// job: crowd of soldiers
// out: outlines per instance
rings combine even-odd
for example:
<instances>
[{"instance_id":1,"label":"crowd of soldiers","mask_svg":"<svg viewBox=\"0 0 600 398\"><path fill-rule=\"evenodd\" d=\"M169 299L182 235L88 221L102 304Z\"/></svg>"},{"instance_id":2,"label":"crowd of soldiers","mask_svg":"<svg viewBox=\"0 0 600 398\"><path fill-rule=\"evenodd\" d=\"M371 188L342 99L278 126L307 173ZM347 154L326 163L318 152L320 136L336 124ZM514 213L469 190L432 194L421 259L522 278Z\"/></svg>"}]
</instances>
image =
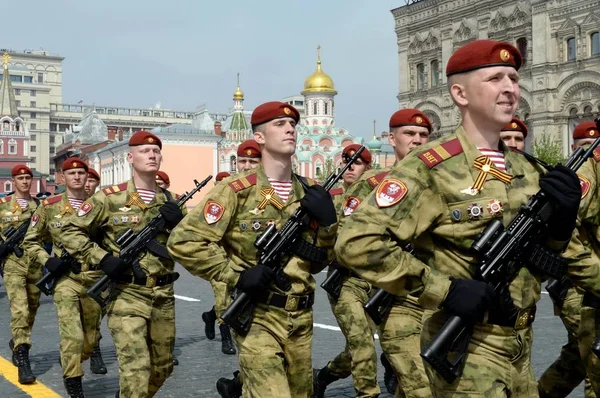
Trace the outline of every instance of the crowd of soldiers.
<instances>
[{"instance_id":1,"label":"crowd of soldiers","mask_svg":"<svg viewBox=\"0 0 600 398\"><path fill-rule=\"evenodd\" d=\"M323 397L329 383L351 376L357 397L375 397L380 394L374 334L379 334L386 390L398 397L461 396L564 397L585 379L586 398L600 393L599 359L592 349L600 332L598 318L600 282L598 227L600 222L599 179L600 149L576 172L560 164L547 170L522 150L528 133L526 124L514 117L520 98L518 73L523 58L512 44L479 39L456 50L447 63L448 89L463 118L455 133L428 143L433 126L427 115L416 109L402 109L391 115L389 139L397 160L392 167L373 168L373 155L359 144L344 147L340 167L347 166L340 187L328 191L313 180L294 174L292 159L296 149L299 112L286 102L267 102L257 107L250 116L254 138L238 146L237 174L218 173L215 184L189 213L175 201L179 196L169 191L170 177L160 169L162 158L160 137L142 130L130 137L128 160L133 170L132 180L97 191L100 175L79 158L68 158L62 165L66 192L40 200L29 195L33 173L25 164L13 167L14 195L0 199L0 229L5 232L28 223L27 231L20 245L0 244L3 274L11 312L11 349L20 384L30 384L36 381L29 362L32 329L42 288L54 295L60 339L60 361L66 390L70 397L84 397L82 361L91 358L92 373L106 374L99 347L101 321L105 315L119 362L119 397L153 397L173 371L175 333L174 262L212 285L215 306L201 314L206 338L213 341L218 324L223 354L239 354L239 369L231 380L223 377L215 383L222 397ZM533 267L520 267L503 298L478 276L478 260L470 248L484 228L496 218L507 226L531 196L541 191L553 209L545 228L542 246L568 264L563 275L548 290L568 333L568 342L538 382L534 379L531 365L532 329L542 284L549 276ZM327 275L340 274L339 289L327 297L346 342L344 350L321 369L312 369L313 307L316 285L313 275L328 267ZM450 381L422 360L421 353L453 314L473 325L465 348L464 364L458 377ZM264 262L254 241L273 226L279 229L301 208L307 218L280 272ZM159 218L162 226L133 265L120 257L120 238L128 231L138 231ZM254 303L244 331L223 321L228 307L244 293ZM600 135L594 122L582 122L573 130L574 149L593 143ZM383 319L373 320L364 306L382 288L392 299ZM104 275L112 282L104 306L85 292ZM48 272L54 282L42 286L37 282Z\"/></svg>"}]
</instances>

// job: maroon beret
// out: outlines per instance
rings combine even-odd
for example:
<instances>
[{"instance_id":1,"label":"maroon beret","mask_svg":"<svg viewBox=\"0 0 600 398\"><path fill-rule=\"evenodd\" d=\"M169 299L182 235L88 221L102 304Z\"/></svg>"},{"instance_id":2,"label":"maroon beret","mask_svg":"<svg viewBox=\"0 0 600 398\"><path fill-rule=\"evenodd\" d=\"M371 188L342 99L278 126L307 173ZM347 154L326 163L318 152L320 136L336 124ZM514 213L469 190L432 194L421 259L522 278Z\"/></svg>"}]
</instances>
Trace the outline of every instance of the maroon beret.
<instances>
[{"instance_id":1,"label":"maroon beret","mask_svg":"<svg viewBox=\"0 0 600 398\"><path fill-rule=\"evenodd\" d=\"M163 171L157 171L156 176L157 177L161 179L164 183L168 185L170 184L170 180L168 174Z\"/></svg>"},{"instance_id":2,"label":"maroon beret","mask_svg":"<svg viewBox=\"0 0 600 398\"><path fill-rule=\"evenodd\" d=\"M133 134L130 138L129 142L129 146L148 145L158 145L162 150L162 143L160 139L155 135L149 132L144 130L140 130Z\"/></svg>"},{"instance_id":3,"label":"maroon beret","mask_svg":"<svg viewBox=\"0 0 600 398\"><path fill-rule=\"evenodd\" d=\"M93 178L98 180L99 181L100 181L100 177L97 171L92 168L89 168L88 166L88 178Z\"/></svg>"},{"instance_id":4,"label":"maroon beret","mask_svg":"<svg viewBox=\"0 0 600 398\"><path fill-rule=\"evenodd\" d=\"M519 119L515 117L508 124L501 129L501 131L518 131L523 133L523 137L526 138L528 134L528 129L526 125Z\"/></svg>"},{"instance_id":5,"label":"maroon beret","mask_svg":"<svg viewBox=\"0 0 600 398\"><path fill-rule=\"evenodd\" d=\"M593 121L585 121L578 124L575 128L573 132L573 139L592 138L598 138L600 135L596 125Z\"/></svg>"},{"instance_id":6,"label":"maroon beret","mask_svg":"<svg viewBox=\"0 0 600 398\"><path fill-rule=\"evenodd\" d=\"M350 156L353 156L354 154L361 146L360 144L352 144L343 148L343 154ZM372 159L372 156L369 150L365 148L361 153L360 158L361 158L367 163L371 163Z\"/></svg>"},{"instance_id":7,"label":"maroon beret","mask_svg":"<svg viewBox=\"0 0 600 398\"><path fill-rule=\"evenodd\" d=\"M416 126L425 127L429 130L430 134L432 130L432 125L430 120L425 114L420 111L416 109L409 108L407 109L403 109L396 112L392 115L390 119L389 124L390 129L392 128L406 126Z\"/></svg>"},{"instance_id":8,"label":"maroon beret","mask_svg":"<svg viewBox=\"0 0 600 398\"><path fill-rule=\"evenodd\" d=\"M520 53L512 44L490 40L476 40L466 44L455 51L453 55L449 58L446 68L446 76L450 76L456 74L469 72L481 68L499 66L510 66L518 70L522 63L522 58Z\"/></svg>"},{"instance_id":9,"label":"maroon beret","mask_svg":"<svg viewBox=\"0 0 600 398\"><path fill-rule=\"evenodd\" d=\"M219 172L216 176L215 178L216 182L219 182L228 177L232 175L228 172Z\"/></svg>"},{"instance_id":10,"label":"maroon beret","mask_svg":"<svg viewBox=\"0 0 600 398\"><path fill-rule=\"evenodd\" d=\"M15 166L14 166L11 171L11 176L15 177L16 176L24 174L28 174L33 177L33 173L31 169L25 165L24 164L20 164Z\"/></svg>"},{"instance_id":11,"label":"maroon beret","mask_svg":"<svg viewBox=\"0 0 600 398\"><path fill-rule=\"evenodd\" d=\"M88 165L79 158L77 157L70 157L65 160L62 165L62 171L66 171L72 169L79 168L83 168L87 173L88 171Z\"/></svg>"},{"instance_id":12,"label":"maroon beret","mask_svg":"<svg viewBox=\"0 0 600 398\"><path fill-rule=\"evenodd\" d=\"M253 112L251 118L251 124L253 126L262 124L278 118L290 117L298 123L300 115L296 108L284 102L273 101L265 103L257 107Z\"/></svg>"},{"instance_id":13,"label":"maroon beret","mask_svg":"<svg viewBox=\"0 0 600 398\"><path fill-rule=\"evenodd\" d=\"M256 158L261 158L262 154L261 153L261 149L258 143L254 139L250 139L243 142L238 146L237 151L237 157Z\"/></svg>"}]
</instances>

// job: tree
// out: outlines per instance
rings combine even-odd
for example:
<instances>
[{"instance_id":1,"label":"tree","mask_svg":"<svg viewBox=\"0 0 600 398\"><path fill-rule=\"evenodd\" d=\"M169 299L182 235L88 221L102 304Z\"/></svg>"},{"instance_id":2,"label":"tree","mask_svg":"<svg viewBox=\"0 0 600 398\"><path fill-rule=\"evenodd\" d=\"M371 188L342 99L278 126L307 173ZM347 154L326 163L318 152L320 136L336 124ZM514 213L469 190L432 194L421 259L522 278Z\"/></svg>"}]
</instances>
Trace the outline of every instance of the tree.
<instances>
[{"instance_id":1,"label":"tree","mask_svg":"<svg viewBox=\"0 0 600 398\"><path fill-rule=\"evenodd\" d=\"M319 181L323 181L330 175L335 172L335 170L333 162L331 159L327 159L323 168L319 170L319 172L316 176Z\"/></svg>"},{"instance_id":2,"label":"tree","mask_svg":"<svg viewBox=\"0 0 600 398\"><path fill-rule=\"evenodd\" d=\"M532 148L533 155L539 159L551 165L554 165L560 163L564 164L565 158L563 154L562 145L560 141L556 140L549 134L544 133L537 137L534 142Z\"/></svg>"}]
</instances>

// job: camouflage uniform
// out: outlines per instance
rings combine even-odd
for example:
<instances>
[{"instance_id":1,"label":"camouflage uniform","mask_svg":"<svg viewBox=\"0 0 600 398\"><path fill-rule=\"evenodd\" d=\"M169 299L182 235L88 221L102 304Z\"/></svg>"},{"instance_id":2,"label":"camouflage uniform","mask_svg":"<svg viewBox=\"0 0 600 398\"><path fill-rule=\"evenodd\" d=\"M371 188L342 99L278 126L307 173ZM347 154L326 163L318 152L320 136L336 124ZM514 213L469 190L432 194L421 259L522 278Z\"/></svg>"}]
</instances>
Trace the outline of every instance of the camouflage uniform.
<instances>
[{"instance_id":1,"label":"camouflage uniform","mask_svg":"<svg viewBox=\"0 0 600 398\"><path fill-rule=\"evenodd\" d=\"M150 397L156 393L173 370L173 351L175 336L175 319L173 283L152 287L156 282L158 277L166 278L173 274L174 264L173 260L160 258L147 251L139 260L140 267L148 277L146 286L122 282L117 283L111 301L107 307L108 325L115 344L119 363L120 393L122 397ZM66 250L82 263L87 263L91 266L97 266L107 254L118 255L120 249L114 240L130 228L138 232L153 218L159 214L159 208L167 201L167 197L160 188L156 187L156 196L149 204L145 204L136 190L133 180L128 182L107 188L95 194L82 205L76 216L70 218L63 227L63 243ZM155 238L158 243L165 244L168 236L167 231L163 231ZM93 241L89 239L88 235L98 237Z\"/></svg>"},{"instance_id":2,"label":"camouflage uniform","mask_svg":"<svg viewBox=\"0 0 600 398\"><path fill-rule=\"evenodd\" d=\"M26 252L20 259L12 252L6 257L4 265L4 281L10 304L11 316L11 330L15 348L22 344L31 345L31 332L36 314L39 307L40 290L34 285L42 275L42 265L32 263ZM23 211L13 195L0 199L0 230L4 231L11 226L16 228L31 217L39 204L31 198Z\"/></svg>"},{"instance_id":3,"label":"camouflage uniform","mask_svg":"<svg viewBox=\"0 0 600 398\"><path fill-rule=\"evenodd\" d=\"M70 271L58 279L54 287L53 299L57 311L60 340L60 355L64 378L79 377L83 375L81 362L89 358L98 339L96 325L101 313L100 306L84 293L103 273L99 270L93 270L84 263L80 272L76 274ZM50 256L43 247L46 242L52 242L54 254L59 257L63 251L56 246L61 243L61 226L77 211L71 206L66 193L55 196L43 201L34 214L23 244L32 264L44 265Z\"/></svg>"},{"instance_id":4,"label":"camouflage uniform","mask_svg":"<svg viewBox=\"0 0 600 398\"><path fill-rule=\"evenodd\" d=\"M405 298L397 298L388 316L379 327L379 340L384 353L393 367L398 379L397 395L404 397L431 397L431 392L420 353L420 338L422 327L421 320L423 315L423 311L416 298L409 296ZM366 172L349 189L345 196L345 200L339 225L340 229L353 218L349 217L358 206L388 174L391 168L385 168Z\"/></svg>"},{"instance_id":5,"label":"camouflage uniform","mask_svg":"<svg viewBox=\"0 0 600 398\"><path fill-rule=\"evenodd\" d=\"M234 288L242 271L255 265L259 259L254 243L257 236L272 222L280 228L298 206L300 200L304 195L303 187L297 177L293 177L293 183L289 198L285 203L272 191L274 201L267 202L264 208L258 208L272 188L261 164L257 169L238 174L233 182L217 184L184 220L179 223L169 237L168 248L173 258L193 274L208 280L216 280L226 283L230 289ZM288 310L261 302L257 304L250 330L246 336L234 334L239 353L241 374L244 381L243 392L244 397L308 397L312 395L311 352L313 323L312 308L298 309L294 296L313 296L316 282L312 275L324 269L325 264L314 264L293 255L285 267L285 273L291 282L290 292L283 292L272 286L269 297L275 294L287 296ZM313 242L315 238L318 246L332 248L336 225L326 228L319 228L316 233L310 229L302 233L303 239Z\"/></svg>"},{"instance_id":6,"label":"camouflage uniform","mask_svg":"<svg viewBox=\"0 0 600 398\"><path fill-rule=\"evenodd\" d=\"M510 151L501 143L511 180L507 183L489 173L483 181L485 186L473 196L470 189L480 172L474 165L481 153L468 139L463 128L459 127L455 133L416 149L394 167L388 175L349 218L338 235L336 250L339 259L369 282L399 296L414 295L425 310L420 346L427 345L448 318L448 314L438 309L449 289L451 277L472 279L477 271L477 260L470 248L475 238L492 219L501 217L505 225L516 215L521 205L540 189L538 183L541 170L520 155ZM540 276L523 267L511 283L510 290L514 305L521 309L514 326L499 326L488 322L475 324L467 351L466 364L462 376L449 385L430 368L426 367L434 397L458 394L473 396L537 396L537 384L534 379L530 361L532 338L531 324L533 307L540 296ZM600 287L600 279L587 251L580 247L581 262L570 267L569 273L574 283L588 286L597 292ZM402 251L400 247L408 242L412 243L422 261ZM547 242L557 249L563 247L566 242Z\"/></svg>"}]
</instances>

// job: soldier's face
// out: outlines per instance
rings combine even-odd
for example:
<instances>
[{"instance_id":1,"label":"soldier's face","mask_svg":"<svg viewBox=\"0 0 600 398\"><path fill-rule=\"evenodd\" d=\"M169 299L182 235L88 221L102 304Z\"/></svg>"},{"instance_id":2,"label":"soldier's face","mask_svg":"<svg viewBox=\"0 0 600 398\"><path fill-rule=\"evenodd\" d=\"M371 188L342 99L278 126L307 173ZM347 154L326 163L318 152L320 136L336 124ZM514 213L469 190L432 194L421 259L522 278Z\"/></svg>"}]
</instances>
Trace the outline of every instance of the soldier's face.
<instances>
[{"instance_id":1,"label":"soldier's face","mask_svg":"<svg viewBox=\"0 0 600 398\"><path fill-rule=\"evenodd\" d=\"M85 184L85 190L88 195L90 195L94 194L97 188L100 184L100 182L98 179L91 177L91 179L88 175L88 177Z\"/></svg>"},{"instance_id":2,"label":"soldier's face","mask_svg":"<svg viewBox=\"0 0 600 398\"><path fill-rule=\"evenodd\" d=\"M77 168L73 169L67 170L63 172L65 180L65 184L69 189L73 189L77 190L81 189L85 187L87 177L87 173L85 169L81 168Z\"/></svg>"},{"instance_id":3,"label":"soldier's face","mask_svg":"<svg viewBox=\"0 0 600 398\"><path fill-rule=\"evenodd\" d=\"M525 146L525 141L522 132L516 131L501 131L500 137L506 146L513 148L515 148L520 150L524 150Z\"/></svg>"},{"instance_id":4,"label":"soldier's face","mask_svg":"<svg viewBox=\"0 0 600 398\"><path fill-rule=\"evenodd\" d=\"M584 138L580 139L576 139L573 143L572 146L572 150L574 151L580 147L592 144L595 140L597 138Z\"/></svg>"},{"instance_id":5,"label":"soldier's face","mask_svg":"<svg viewBox=\"0 0 600 398\"><path fill-rule=\"evenodd\" d=\"M247 171L254 169L260 165L261 158L254 158L242 157L238 156L237 161L237 168L238 172Z\"/></svg>"},{"instance_id":6,"label":"soldier's face","mask_svg":"<svg viewBox=\"0 0 600 398\"><path fill-rule=\"evenodd\" d=\"M393 128L388 136L389 143L394 149L395 154L398 160L403 159L409 152L415 148L428 142L430 133L426 127L418 126L404 126Z\"/></svg>"},{"instance_id":7,"label":"soldier's face","mask_svg":"<svg viewBox=\"0 0 600 398\"><path fill-rule=\"evenodd\" d=\"M23 175L18 175L12 178L12 181L14 188L17 192L21 194L25 194L29 193L31 187L32 181L32 177L28 174L21 174Z\"/></svg>"},{"instance_id":8,"label":"soldier's face","mask_svg":"<svg viewBox=\"0 0 600 398\"><path fill-rule=\"evenodd\" d=\"M161 148L157 145L140 145L131 147L128 156L128 161L138 173L151 173L155 174L159 170L162 160Z\"/></svg>"},{"instance_id":9,"label":"soldier's face","mask_svg":"<svg viewBox=\"0 0 600 398\"><path fill-rule=\"evenodd\" d=\"M355 182L365 171L369 169L369 164L365 162L362 158L358 158L345 172L342 177L345 184L349 185ZM342 159L342 165L345 165L347 163L347 159L344 156Z\"/></svg>"},{"instance_id":10,"label":"soldier's face","mask_svg":"<svg viewBox=\"0 0 600 398\"><path fill-rule=\"evenodd\" d=\"M264 124L263 131L259 131L255 132L254 139L262 146L262 150L274 155L283 155L290 156L295 153L296 143L296 121L288 116L283 118L275 119Z\"/></svg>"}]
</instances>

